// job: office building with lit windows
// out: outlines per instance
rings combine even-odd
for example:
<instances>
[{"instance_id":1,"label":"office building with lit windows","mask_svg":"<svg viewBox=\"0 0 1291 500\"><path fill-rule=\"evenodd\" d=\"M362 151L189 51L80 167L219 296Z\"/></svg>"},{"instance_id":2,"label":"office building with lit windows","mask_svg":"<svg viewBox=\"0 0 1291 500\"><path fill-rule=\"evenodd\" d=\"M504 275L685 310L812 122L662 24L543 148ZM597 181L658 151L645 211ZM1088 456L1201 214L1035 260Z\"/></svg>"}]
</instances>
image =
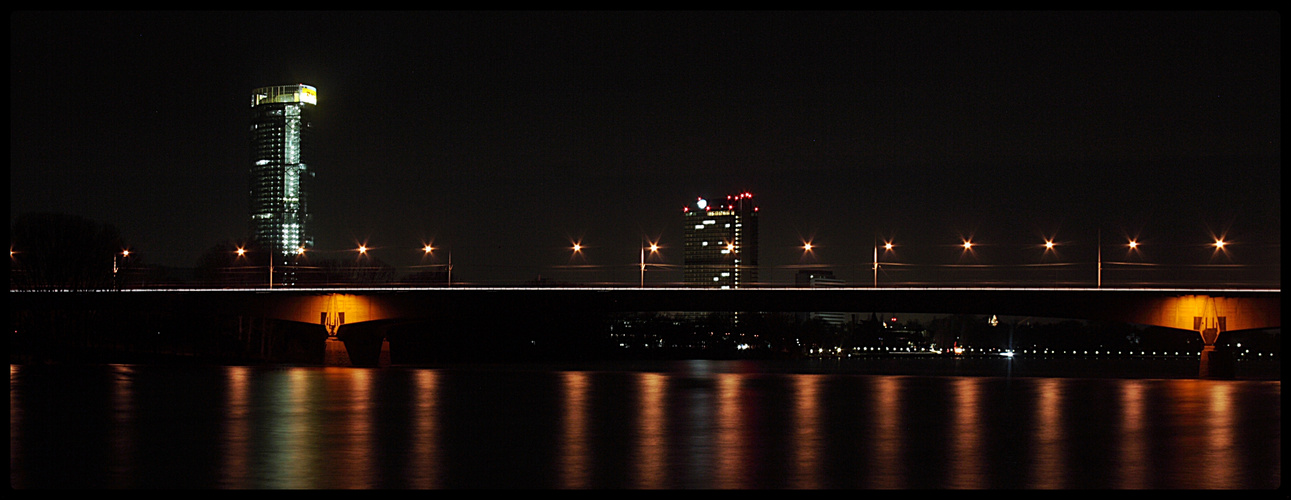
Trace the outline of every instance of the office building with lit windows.
<instances>
[{"instance_id":1,"label":"office building with lit windows","mask_svg":"<svg viewBox=\"0 0 1291 500\"><path fill-rule=\"evenodd\" d=\"M712 201L700 198L683 209L685 229L683 278L686 287L737 288L754 286L758 280L758 210L750 193L745 192L735 195L727 196L725 200Z\"/></svg>"},{"instance_id":2,"label":"office building with lit windows","mask_svg":"<svg viewBox=\"0 0 1291 500\"><path fill-rule=\"evenodd\" d=\"M309 207L311 188L315 173L311 166L314 150L311 142L312 118L317 101L317 91L313 86L301 84L257 88L252 92L250 134L251 160L249 182L250 222L252 235L263 245L272 249L281 260L313 245Z\"/></svg>"}]
</instances>

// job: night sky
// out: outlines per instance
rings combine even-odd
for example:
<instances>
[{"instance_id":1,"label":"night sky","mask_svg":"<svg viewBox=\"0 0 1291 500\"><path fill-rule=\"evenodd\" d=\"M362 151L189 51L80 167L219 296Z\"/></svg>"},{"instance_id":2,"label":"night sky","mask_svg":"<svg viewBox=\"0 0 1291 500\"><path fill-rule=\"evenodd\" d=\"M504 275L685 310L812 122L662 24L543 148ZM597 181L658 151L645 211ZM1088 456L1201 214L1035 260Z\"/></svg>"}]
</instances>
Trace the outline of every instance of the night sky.
<instances>
[{"instance_id":1,"label":"night sky","mask_svg":"<svg viewBox=\"0 0 1291 500\"><path fill-rule=\"evenodd\" d=\"M312 204L318 257L350 258L359 242L404 273L422 262L422 243L452 250L455 280L514 285L531 279L636 284L641 240L657 240L665 247L648 276L652 283L680 282L683 205L748 190L760 205L763 280L789 284L798 266L824 264L852 283L869 284L875 240L890 238L899 246L886 259L911 265L999 265L999 272L1048 259L1093 267L1101 237L1108 260L1125 259L1124 235L1140 238L1143 262L1237 266L1280 288L1280 14L1276 12L1013 13L855 12L312 12L11 12L11 219L23 212L64 212L115 225L139 258L156 265L192 267L209 247L247 235L249 92L260 86L305 83L317 87L318 188ZM957 245L968 235L981 246L969 257ZM1223 255L1208 246L1221 233L1231 243ZM1038 246L1047 235L1060 243L1055 257ZM569 246L578 239L586 249L572 261ZM817 245L812 255L802 255L805 239Z\"/></svg>"}]
</instances>

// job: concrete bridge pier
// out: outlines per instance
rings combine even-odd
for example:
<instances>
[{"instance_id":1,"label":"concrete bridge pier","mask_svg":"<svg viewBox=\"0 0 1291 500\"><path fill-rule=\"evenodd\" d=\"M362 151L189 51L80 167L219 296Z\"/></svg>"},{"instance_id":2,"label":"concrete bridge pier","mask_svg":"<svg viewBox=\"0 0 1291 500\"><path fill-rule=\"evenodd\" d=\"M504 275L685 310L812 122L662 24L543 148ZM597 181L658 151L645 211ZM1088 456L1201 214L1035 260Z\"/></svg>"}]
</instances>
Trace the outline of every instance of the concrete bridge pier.
<instances>
[{"instance_id":1,"label":"concrete bridge pier","mask_svg":"<svg viewBox=\"0 0 1291 500\"><path fill-rule=\"evenodd\" d=\"M334 336L328 336L325 341L325 347L324 366L350 366L351 364L344 343Z\"/></svg>"},{"instance_id":2,"label":"concrete bridge pier","mask_svg":"<svg viewBox=\"0 0 1291 500\"><path fill-rule=\"evenodd\" d=\"M1226 349L1220 350L1216 348L1221 331L1215 328L1201 330L1203 346L1199 362L1199 376L1203 378L1226 378L1235 376L1235 361L1233 353Z\"/></svg>"},{"instance_id":3,"label":"concrete bridge pier","mask_svg":"<svg viewBox=\"0 0 1291 500\"><path fill-rule=\"evenodd\" d=\"M328 365L337 364L348 366L382 367L390 365L390 347L386 333L390 325L383 321L370 321L372 322L355 323L343 325L337 329L337 335L328 338ZM339 355L343 352L344 356Z\"/></svg>"},{"instance_id":4,"label":"concrete bridge pier","mask_svg":"<svg viewBox=\"0 0 1291 500\"><path fill-rule=\"evenodd\" d=\"M324 366L373 366L367 358L360 358L358 363L351 359L346 343L335 336L329 336L326 341ZM375 366L383 367L391 365L390 356L390 349L388 339L383 338ZM363 347L358 347L359 351L364 351Z\"/></svg>"}]
</instances>

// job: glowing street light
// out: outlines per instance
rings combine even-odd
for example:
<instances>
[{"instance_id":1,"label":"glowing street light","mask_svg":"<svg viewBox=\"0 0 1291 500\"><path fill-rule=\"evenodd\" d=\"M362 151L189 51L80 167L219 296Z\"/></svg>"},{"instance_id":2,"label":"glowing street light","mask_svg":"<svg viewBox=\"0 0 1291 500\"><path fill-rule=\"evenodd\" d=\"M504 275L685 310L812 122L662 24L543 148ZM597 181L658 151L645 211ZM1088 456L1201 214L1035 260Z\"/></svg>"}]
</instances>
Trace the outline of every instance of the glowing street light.
<instances>
[{"instance_id":1,"label":"glowing street light","mask_svg":"<svg viewBox=\"0 0 1291 500\"><path fill-rule=\"evenodd\" d=\"M447 283L451 288L452 258L452 253L450 248L448 251L447 278ZM423 248L424 256L428 256L432 255L437 248L430 244L424 244Z\"/></svg>"},{"instance_id":2,"label":"glowing street light","mask_svg":"<svg viewBox=\"0 0 1291 500\"><path fill-rule=\"evenodd\" d=\"M117 281L117 276L119 268L117 256L114 253L113 258L113 282L119 290L119 284ZM122 259L129 257L130 252L128 249L123 249L121 253Z\"/></svg>"},{"instance_id":3,"label":"glowing street light","mask_svg":"<svg viewBox=\"0 0 1291 500\"><path fill-rule=\"evenodd\" d=\"M872 271L873 269L873 287L877 288L877 273L879 266L879 261L878 246L876 242L874 247L873 262ZM884 248L885 254L893 249L893 245L891 241L885 241Z\"/></svg>"},{"instance_id":4,"label":"glowing street light","mask_svg":"<svg viewBox=\"0 0 1291 500\"><path fill-rule=\"evenodd\" d=\"M641 249L640 272L640 284L641 288L644 288L644 275L646 268L646 260L645 245ZM651 255L657 253L659 247L657 243L651 242L649 248Z\"/></svg>"}]
</instances>

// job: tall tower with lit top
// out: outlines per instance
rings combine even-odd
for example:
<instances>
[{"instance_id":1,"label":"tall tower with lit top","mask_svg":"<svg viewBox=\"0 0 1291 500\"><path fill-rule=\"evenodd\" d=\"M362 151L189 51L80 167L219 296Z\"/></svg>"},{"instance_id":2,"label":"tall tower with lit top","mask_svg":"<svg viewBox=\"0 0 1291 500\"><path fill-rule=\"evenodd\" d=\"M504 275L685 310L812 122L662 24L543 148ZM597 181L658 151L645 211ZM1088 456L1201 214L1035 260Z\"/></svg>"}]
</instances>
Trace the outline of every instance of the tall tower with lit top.
<instances>
[{"instance_id":1,"label":"tall tower with lit top","mask_svg":"<svg viewBox=\"0 0 1291 500\"><path fill-rule=\"evenodd\" d=\"M309 205L312 183L315 173L310 167L314 152L312 142L312 118L317 101L317 91L313 86L301 84L257 88L252 92L250 134L249 212L252 236L273 250L279 259L296 254L299 250L314 245L310 230L310 216Z\"/></svg>"},{"instance_id":2,"label":"tall tower with lit top","mask_svg":"<svg viewBox=\"0 0 1291 500\"><path fill-rule=\"evenodd\" d=\"M710 201L701 197L683 209L685 234L683 279L686 287L737 288L754 286L758 280L758 210L751 193L743 192L738 194L727 196L725 200Z\"/></svg>"}]
</instances>

